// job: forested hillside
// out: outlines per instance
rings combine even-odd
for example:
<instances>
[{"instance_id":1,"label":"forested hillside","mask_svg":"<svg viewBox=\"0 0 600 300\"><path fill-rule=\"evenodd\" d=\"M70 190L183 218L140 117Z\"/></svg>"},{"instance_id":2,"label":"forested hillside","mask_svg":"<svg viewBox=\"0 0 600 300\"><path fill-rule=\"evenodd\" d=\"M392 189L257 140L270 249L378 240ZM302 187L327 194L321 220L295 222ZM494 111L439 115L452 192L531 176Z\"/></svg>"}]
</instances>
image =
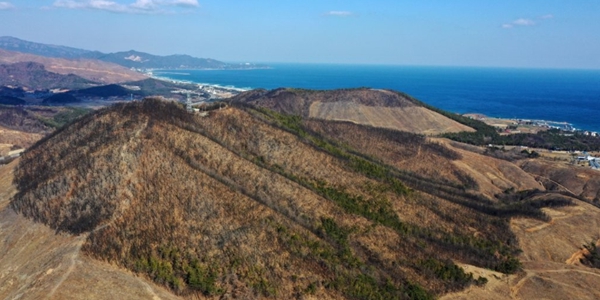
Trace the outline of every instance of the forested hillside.
<instances>
[{"instance_id":1,"label":"forested hillside","mask_svg":"<svg viewBox=\"0 0 600 300\"><path fill-rule=\"evenodd\" d=\"M522 216L542 220L550 219L540 207L570 205L569 197L537 190L514 192L509 190L492 198L486 196L470 174L454 164L462 154L418 135L337 122L310 120L251 105L236 104L225 109L211 111L207 118L188 113L180 104L153 99L117 105L86 116L43 139L25 153L15 171L15 182L19 191L11 203L13 210L62 232L88 235L82 251L91 257L117 264L165 286L181 296L228 296L246 299L260 297L287 299L313 295L318 298L379 299L427 299L474 285L484 285L487 280L466 272L454 263L460 262L507 273L517 272L521 265L517 257L520 247L508 224L511 217ZM352 129L360 139L348 139L347 129Z\"/></svg>"}]
</instances>

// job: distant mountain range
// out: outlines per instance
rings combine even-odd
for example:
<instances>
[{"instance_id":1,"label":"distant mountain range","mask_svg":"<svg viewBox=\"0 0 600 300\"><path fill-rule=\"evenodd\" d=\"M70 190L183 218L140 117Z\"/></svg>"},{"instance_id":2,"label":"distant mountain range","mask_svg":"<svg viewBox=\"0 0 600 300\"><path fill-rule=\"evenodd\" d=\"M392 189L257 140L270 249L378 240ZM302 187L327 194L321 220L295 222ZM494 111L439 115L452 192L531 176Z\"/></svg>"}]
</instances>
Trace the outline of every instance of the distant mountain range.
<instances>
[{"instance_id":1,"label":"distant mountain range","mask_svg":"<svg viewBox=\"0 0 600 300\"><path fill-rule=\"evenodd\" d=\"M70 59L93 59L117 64L128 68L145 69L242 69L265 68L268 66L247 63L237 64L227 63L208 58L198 58L187 55L179 55L159 56L133 50L113 53L105 53L63 46L37 43L23 40L13 37L6 37L0 37L0 49L25 53L48 57Z\"/></svg>"},{"instance_id":2,"label":"distant mountain range","mask_svg":"<svg viewBox=\"0 0 600 300\"><path fill-rule=\"evenodd\" d=\"M33 54L0 49L0 64L10 64L22 62L35 62L44 65L46 70L63 75L75 74L88 80L104 84L118 83L141 80L148 78L144 74L116 64L92 59L69 59L43 56Z\"/></svg>"},{"instance_id":3,"label":"distant mountain range","mask_svg":"<svg viewBox=\"0 0 600 300\"><path fill-rule=\"evenodd\" d=\"M51 45L26 41L13 37L5 36L0 38L0 48L6 50L19 52L32 54L41 56L50 57L71 59L90 58L103 55L101 52L85 50L63 46Z\"/></svg>"},{"instance_id":4,"label":"distant mountain range","mask_svg":"<svg viewBox=\"0 0 600 300\"><path fill-rule=\"evenodd\" d=\"M50 58L29 54L0 50L0 104L11 105L22 105L36 103L36 100L27 100L27 92L35 91L40 92L36 97L45 97L44 90L57 89L65 89L70 91L57 94L43 101L44 104L65 104L75 102L80 102L84 98L95 98L126 97L133 96L140 97L156 95L172 98L182 97L172 92L181 88L194 90L196 86L192 85L159 80L147 77L141 73L133 71L121 66L111 63L92 60L70 60L59 58ZM11 61L16 57L3 55L7 53L17 54L16 63L2 63L6 60ZM55 71L56 63L66 62L70 63L59 70ZM39 58L43 63L35 61L21 60L25 58ZM70 73L59 72L66 70L74 71ZM89 79L94 79L98 78L103 79L98 81ZM98 74L103 74L100 78ZM103 76L107 74L111 76Z\"/></svg>"}]
</instances>

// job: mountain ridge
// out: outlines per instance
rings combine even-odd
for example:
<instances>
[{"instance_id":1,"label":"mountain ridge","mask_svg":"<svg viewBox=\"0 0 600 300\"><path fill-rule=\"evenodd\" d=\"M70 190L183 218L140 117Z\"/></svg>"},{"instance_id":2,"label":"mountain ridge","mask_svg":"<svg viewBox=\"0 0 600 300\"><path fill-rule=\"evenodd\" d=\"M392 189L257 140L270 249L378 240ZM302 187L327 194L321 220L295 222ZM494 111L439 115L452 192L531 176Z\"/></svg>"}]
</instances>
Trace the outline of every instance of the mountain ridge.
<instances>
[{"instance_id":1,"label":"mountain ridge","mask_svg":"<svg viewBox=\"0 0 600 300\"><path fill-rule=\"evenodd\" d=\"M5 50L26 53L43 56L68 59L93 59L117 64L128 68L145 69L241 69L264 68L267 66L247 63L234 64L222 62L214 59L206 58L198 58L187 55L175 55L161 56L133 50L110 53L105 53L63 46L45 44L27 41L8 36L0 37L0 48Z\"/></svg>"},{"instance_id":2,"label":"mountain ridge","mask_svg":"<svg viewBox=\"0 0 600 300\"><path fill-rule=\"evenodd\" d=\"M0 39L0 48L11 51L26 53L42 56L60 58L73 59L89 57L89 58L103 54L100 52L87 50L64 46L31 42L10 36L2 36Z\"/></svg>"},{"instance_id":3,"label":"mountain ridge","mask_svg":"<svg viewBox=\"0 0 600 300\"><path fill-rule=\"evenodd\" d=\"M148 78L148 77L138 72L130 70L122 66L111 63L88 59L75 59L53 58L24 53L17 52L0 49L0 63L5 64L9 64L23 62L33 62L43 64L47 70L53 72L65 75L73 74L92 81L108 84L113 83L119 83L140 80Z\"/></svg>"}]
</instances>

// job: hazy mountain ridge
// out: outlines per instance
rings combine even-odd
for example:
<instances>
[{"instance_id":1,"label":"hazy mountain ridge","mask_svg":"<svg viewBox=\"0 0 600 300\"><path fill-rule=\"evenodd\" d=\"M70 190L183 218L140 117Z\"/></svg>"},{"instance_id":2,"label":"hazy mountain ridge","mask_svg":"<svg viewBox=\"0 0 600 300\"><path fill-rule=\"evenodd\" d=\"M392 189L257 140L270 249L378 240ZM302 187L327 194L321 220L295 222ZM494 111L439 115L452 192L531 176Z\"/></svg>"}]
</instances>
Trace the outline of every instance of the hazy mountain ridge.
<instances>
[{"instance_id":1,"label":"hazy mountain ridge","mask_svg":"<svg viewBox=\"0 0 600 300\"><path fill-rule=\"evenodd\" d=\"M253 65L246 67L243 65L233 65L212 59L197 58L187 55L177 55L159 56L132 50L128 51L107 54L103 54L94 58L104 61L115 63L129 68L146 69L225 69L257 67L258 66Z\"/></svg>"},{"instance_id":2,"label":"hazy mountain ridge","mask_svg":"<svg viewBox=\"0 0 600 300\"><path fill-rule=\"evenodd\" d=\"M22 62L33 62L41 64L49 71L65 75L74 74L89 80L106 84L117 83L146 79L148 77L140 73L112 63L103 62L98 60L84 59L68 59L47 57L11 51L0 49L0 63L6 64L10 64Z\"/></svg>"},{"instance_id":3,"label":"hazy mountain ridge","mask_svg":"<svg viewBox=\"0 0 600 300\"><path fill-rule=\"evenodd\" d=\"M26 41L13 37L5 37L0 37L0 48L7 50L49 57L71 59L90 59L113 63L129 68L144 69L241 69L264 68L267 66L248 63L234 64L222 62L214 59L206 58L198 58L187 55L175 55L161 56L132 50L113 53L104 53L97 51L92 51L63 46L51 45Z\"/></svg>"},{"instance_id":4,"label":"hazy mountain ridge","mask_svg":"<svg viewBox=\"0 0 600 300\"><path fill-rule=\"evenodd\" d=\"M103 54L100 52L86 50L63 46L37 43L28 41L8 36L4 36L0 38L0 48L11 51L26 53L42 56L49 57L72 59L87 58L92 58Z\"/></svg>"}]
</instances>

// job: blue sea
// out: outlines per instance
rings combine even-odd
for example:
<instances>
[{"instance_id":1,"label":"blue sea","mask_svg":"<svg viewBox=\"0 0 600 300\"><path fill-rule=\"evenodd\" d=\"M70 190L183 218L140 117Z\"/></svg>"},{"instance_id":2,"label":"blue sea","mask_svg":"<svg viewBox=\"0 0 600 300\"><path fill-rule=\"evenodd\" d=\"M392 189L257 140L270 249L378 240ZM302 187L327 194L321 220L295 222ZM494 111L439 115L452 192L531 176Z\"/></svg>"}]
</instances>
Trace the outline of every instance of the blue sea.
<instances>
[{"instance_id":1,"label":"blue sea","mask_svg":"<svg viewBox=\"0 0 600 300\"><path fill-rule=\"evenodd\" d=\"M405 66L363 65L293 64L270 64L271 69L239 70L155 70L155 76L176 80L248 89L257 88L272 89L282 87L290 87L312 89L330 89L364 87L391 89L407 93L420 100L434 106L456 113L479 113L495 117L529 119L539 119L572 123L577 129L600 131L600 70L482 68L460 67L427 67Z\"/></svg>"}]
</instances>

